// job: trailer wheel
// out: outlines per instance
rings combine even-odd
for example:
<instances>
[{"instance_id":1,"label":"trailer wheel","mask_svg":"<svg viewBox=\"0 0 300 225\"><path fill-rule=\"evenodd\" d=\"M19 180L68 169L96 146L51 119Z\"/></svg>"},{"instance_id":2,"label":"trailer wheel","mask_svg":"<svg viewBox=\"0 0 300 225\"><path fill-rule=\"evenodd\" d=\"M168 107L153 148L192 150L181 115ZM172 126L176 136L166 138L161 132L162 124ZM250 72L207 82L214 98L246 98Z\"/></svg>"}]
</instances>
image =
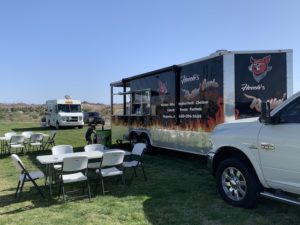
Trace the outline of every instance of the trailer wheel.
<instances>
[{"instance_id":1,"label":"trailer wheel","mask_svg":"<svg viewBox=\"0 0 300 225\"><path fill-rule=\"evenodd\" d=\"M130 136L129 140L132 147L137 143L139 142L139 138L137 134L136 133L132 133Z\"/></svg>"},{"instance_id":2,"label":"trailer wheel","mask_svg":"<svg viewBox=\"0 0 300 225\"><path fill-rule=\"evenodd\" d=\"M216 173L217 187L219 193L224 201L234 206L248 208L252 208L256 206L258 200L260 188L260 184L252 168L245 162L240 159L236 158L230 158L221 162L218 168Z\"/></svg>"},{"instance_id":3,"label":"trailer wheel","mask_svg":"<svg viewBox=\"0 0 300 225\"><path fill-rule=\"evenodd\" d=\"M140 138L140 142L145 144L146 145L146 149L145 152L149 153L151 149L151 145L150 141L148 137L148 135L144 134L142 134Z\"/></svg>"}]
</instances>

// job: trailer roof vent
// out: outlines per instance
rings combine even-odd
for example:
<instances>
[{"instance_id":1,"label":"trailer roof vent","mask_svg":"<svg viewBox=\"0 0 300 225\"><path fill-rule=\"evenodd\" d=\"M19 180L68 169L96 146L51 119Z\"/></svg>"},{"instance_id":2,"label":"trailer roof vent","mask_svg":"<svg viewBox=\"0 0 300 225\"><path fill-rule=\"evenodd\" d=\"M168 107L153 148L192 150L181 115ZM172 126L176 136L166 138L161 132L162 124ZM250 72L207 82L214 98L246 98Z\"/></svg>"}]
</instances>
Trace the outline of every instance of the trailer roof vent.
<instances>
[{"instance_id":1,"label":"trailer roof vent","mask_svg":"<svg viewBox=\"0 0 300 225\"><path fill-rule=\"evenodd\" d=\"M69 95L65 95L65 99L71 99L73 98Z\"/></svg>"},{"instance_id":2,"label":"trailer roof vent","mask_svg":"<svg viewBox=\"0 0 300 225\"><path fill-rule=\"evenodd\" d=\"M227 53L229 53L229 51L225 49L219 49L221 50L216 50L216 51L210 54L210 56L218 56L223 55Z\"/></svg>"},{"instance_id":3,"label":"trailer roof vent","mask_svg":"<svg viewBox=\"0 0 300 225\"><path fill-rule=\"evenodd\" d=\"M220 49L215 51L217 52L215 53L222 54L227 53L229 51L225 49Z\"/></svg>"}]
</instances>

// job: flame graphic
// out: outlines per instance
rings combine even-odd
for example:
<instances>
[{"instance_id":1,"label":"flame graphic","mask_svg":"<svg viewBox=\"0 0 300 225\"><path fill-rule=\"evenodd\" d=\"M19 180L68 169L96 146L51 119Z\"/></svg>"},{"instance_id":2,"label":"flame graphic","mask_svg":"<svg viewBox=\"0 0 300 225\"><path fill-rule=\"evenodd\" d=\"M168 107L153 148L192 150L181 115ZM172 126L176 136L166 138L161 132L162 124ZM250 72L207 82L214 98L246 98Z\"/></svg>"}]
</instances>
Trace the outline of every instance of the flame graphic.
<instances>
[{"instance_id":1,"label":"flame graphic","mask_svg":"<svg viewBox=\"0 0 300 225\"><path fill-rule=\"evenodd\" d=\"M219 96L216 101L217 105L217 110L214 116L210 116L208 115L206 119L196 119L192 118L186 119L181 119L180 125L176 125L175 119L162 119L161 116L138 116L134 117L122 116L112 117L112 124L119 126L128 126L132 127L150 129L169 129L174 130L191 131L195 131L202 132L200 131L211 132L215 126L219 124L224 122L224 117L223 98ZM126 118L128 119L121 119Z\"/></svg>"}]
</instances>

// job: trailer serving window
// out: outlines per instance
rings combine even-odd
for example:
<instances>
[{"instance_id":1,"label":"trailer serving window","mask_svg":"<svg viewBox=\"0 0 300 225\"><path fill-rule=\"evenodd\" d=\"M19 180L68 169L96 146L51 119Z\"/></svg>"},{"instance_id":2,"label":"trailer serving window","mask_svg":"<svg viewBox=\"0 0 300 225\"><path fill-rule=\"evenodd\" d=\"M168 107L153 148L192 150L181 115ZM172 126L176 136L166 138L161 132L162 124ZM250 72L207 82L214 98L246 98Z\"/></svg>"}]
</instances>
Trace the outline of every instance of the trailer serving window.
<instances>
[{"instance_id":1,"label":"trailer serving window","mask_svg":"<svg viewBox=\"0 0 300 225\"><path fill-rule=\"evenodd\" d=\"M140 90L132 93L132 101L131 114L136 115L149 115L150 113L150 96L151 98L150 90Z\"/></svg>"},{"instance_id":2,"label":"trailer serving window","mask_svg":"<svg viewBox=\"0 0 300 225\"><path fill-rule=\"evenodd\" d=\"M126 90L127 91L123 92L123 86L122 88L118 87L114 87L113 91L112 102L112 109L113 115L130 115L131 109L131 95L130 88L126 88Z\"/></svg>"}]
</instances>

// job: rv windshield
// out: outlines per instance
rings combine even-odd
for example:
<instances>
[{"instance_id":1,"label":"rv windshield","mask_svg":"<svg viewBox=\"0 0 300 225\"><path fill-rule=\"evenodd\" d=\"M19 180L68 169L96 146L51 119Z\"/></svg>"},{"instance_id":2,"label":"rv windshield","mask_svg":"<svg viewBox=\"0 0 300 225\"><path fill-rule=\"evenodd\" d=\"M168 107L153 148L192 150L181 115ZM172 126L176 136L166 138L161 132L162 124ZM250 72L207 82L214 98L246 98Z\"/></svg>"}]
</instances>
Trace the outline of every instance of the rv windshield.
<instances>
[{"instance_id":1,"label":"rv windshield","mask_svg":"<svg viewBox=\"0 0 300 225\"><path fill-rule=\"evenodd\" d=\"M58 107L58 112L81 112L81 105L77 104L79 105L73 104L59 104Z\"/></svg>"}]
</instances>

